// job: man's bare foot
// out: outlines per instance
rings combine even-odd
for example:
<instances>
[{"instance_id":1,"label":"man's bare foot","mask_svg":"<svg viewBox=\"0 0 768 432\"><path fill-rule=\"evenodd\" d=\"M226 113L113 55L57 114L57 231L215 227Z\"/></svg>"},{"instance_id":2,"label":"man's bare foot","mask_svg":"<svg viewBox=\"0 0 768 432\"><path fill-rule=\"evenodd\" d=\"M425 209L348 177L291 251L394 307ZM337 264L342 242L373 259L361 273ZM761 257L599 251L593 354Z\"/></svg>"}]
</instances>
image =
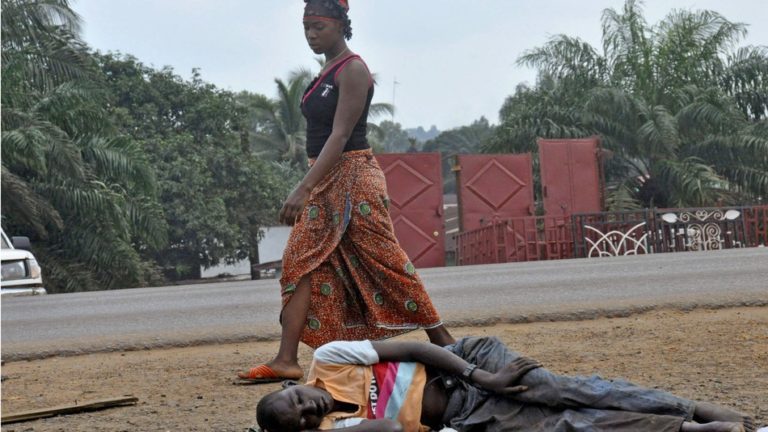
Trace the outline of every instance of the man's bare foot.
<instances>
[{"instance_id":1,"label":"man's bare foot","mask_svg":"<svg viewBox=\"0 0 768 432\"><path fill-rule=\"evenodd\" d=\"M702 424L690 422L684 422L681 428L681 432L745 432L743 425L739 422L733 422L715 421Z\"/></svg>"},{"instance_id":2,"label":"man's bare foot","mask_svg":"<svg viewBox=\"0 0 768 432\"><path fill-rule=\"evenodd\" d=\"M732 422L738 422L743 424L745 432L755 432L755 426L754 421L750 416L732 409L711 403L707 402L696 402L696 405L693 419L698 422L705 423L717 421Z\"/></svg>"}]
</instances>

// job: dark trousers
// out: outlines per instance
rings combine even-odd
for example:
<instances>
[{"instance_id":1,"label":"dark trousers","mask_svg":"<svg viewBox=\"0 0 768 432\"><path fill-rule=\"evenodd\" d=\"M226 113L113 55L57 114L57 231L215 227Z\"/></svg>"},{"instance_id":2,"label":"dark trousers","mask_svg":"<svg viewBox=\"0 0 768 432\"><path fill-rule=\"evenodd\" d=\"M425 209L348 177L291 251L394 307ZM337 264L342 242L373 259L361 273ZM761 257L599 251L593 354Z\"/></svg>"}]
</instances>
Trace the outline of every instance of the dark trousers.
<instances>
[{"instance_id":1,"label":"dark trousers","mask_svg":"<svg viewBox=\"0 0 768 432\"><path fill-rule=\"evenodd\" d=\"M537 368L527 373L519 383L528 386L528 390L511 397L501 397L462 383L450 395L448 408L444 420L447 425L460 431L552 431L556 432L639 431L679 431L682 423L692 418L695 406L693 402L662 391L646 388L621 380L606 380L598 376L586 377L568 377L555 374L543 368ZM494 373L521 355L509 350L498 338L465 338L447 348L468 361Z\"/></svg>"}]
</instances>

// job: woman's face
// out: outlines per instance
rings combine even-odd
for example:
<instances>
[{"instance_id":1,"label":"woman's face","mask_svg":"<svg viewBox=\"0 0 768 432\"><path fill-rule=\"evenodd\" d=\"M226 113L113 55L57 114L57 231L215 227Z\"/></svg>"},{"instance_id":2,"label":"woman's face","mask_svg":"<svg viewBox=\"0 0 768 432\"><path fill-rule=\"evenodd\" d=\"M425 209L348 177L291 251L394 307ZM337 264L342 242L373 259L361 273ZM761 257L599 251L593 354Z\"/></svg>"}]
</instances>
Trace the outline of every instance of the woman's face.
<instances>
[{"instance_id":1,"label":"woman's face","mask_svg":"<svg viewBox=\"0 0 768 432\"><path fill-rule=\"evenodd\" d=\"M319 427L323 418L332 410L334 402L330 394L323 390L315 387L303 385L296 385L287 388L279 393L273 404L273 409L280 414L281 426L286 430L300 430L315 429Z\"/></svg>"},{"instance_id":2,"label":"woman's face","mask_svg":"<svg viewBox=\"0 0 768 432\"><path fill-rule=\"evenodd\" d=\"M308 17L303 20L305 37L312 51L318 54L322 54L328 51L336 45L342 36L341 27L341 22Z\"/></svg>"}]
</instances>

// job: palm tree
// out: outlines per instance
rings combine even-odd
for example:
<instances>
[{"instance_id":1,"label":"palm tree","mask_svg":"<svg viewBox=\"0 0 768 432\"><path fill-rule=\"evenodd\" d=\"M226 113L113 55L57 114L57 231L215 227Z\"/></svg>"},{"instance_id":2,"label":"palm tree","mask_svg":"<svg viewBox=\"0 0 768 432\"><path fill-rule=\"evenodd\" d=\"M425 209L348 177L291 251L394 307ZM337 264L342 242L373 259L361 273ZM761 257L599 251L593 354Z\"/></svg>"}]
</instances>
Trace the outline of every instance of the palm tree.
<instances>
[{"instance_id":1,"label":"palm tree","mask_svg":"<svg viewBox=\"0 0 768 432\"><path fill-rule=\"evenodd\" d=\"M375 143L384 139L385 135L385 131L377 124L373 121L382 117L391 117L394 113L395 109L393 105L388 103L372 103L369 108L367 128L367 137L373 149ZM374 76L374 83L375 79L375 73Z\"/></svg>"},{"instance_id":2,"label":"palm tree","mask_svg":"<svg viewBox=\"0 0 768 432\"><path fill-rule=\"evenodd\" d=\"M53 168L77 177L83 177L82 167L77 150L59 127L37 113L42 96L69 80L84 77L88 62L71 34L79 28L79 18L68 7L65 1L56 0L31 2L18 0L3 0L2 5L2 147L2 186L4 206L4 215L17 214L43 236L47 235L46 225L62 227L63 223L59 212L26 181L24 173L44 174L49 162L57 164ZM61 157L47 158L51 151L56 151ZM52 22L61 23L58 27L53 27Z\"/></svg>"},{"instance_id":3,"label":"palm tree","mask_svg":"<svg viewBox=\"0 0 768 432\"><path fill-rule=\"evenodd\" d=\"M312 73L305 69L299 69L290 73L287 82L276 77L275 81L279 95L276 100L261 99L255 100L252 105L258 118L263 122L264 127L254 135L257 149L273 153L278 153L279 160L288 161L301 167L306 164L306 156L304 149L306 138L306 123L302 115L300 107L301 101L304 91L312 79Z\"/></svg>"},{"instance_id":4,"label":"palm tree","mask_svg":"<svg viewBox=\"0 0 768 432\"><path fill-rule=\"evenodd\" d=\"M744 47L733 53L729 50L747 33L744 24L732 23L716 12L675 10L654 27L644 21L641 1L627 0L622 11L608 9L603 12L603 45L601 51L577 39L562 35L555 37L543 46L529 51L519 58L518 63L539 68L541 78L535 89L521 88L501 109L504 120L490 149L532 148L534 137L579 137L598 133L614 155L606 168L612 190L609 201L615 208L644 206L701 206L753 200L768 193L768 137L766 124L768 93L768 52L765 47Z\"/></svg>"},{"instance_id":5,"label":"palm tree","mask_svg":"<svg viewBox=\"0 0 768 432\"><path fill-rule=\"evenodd\" d=\"M2 0L2 178L3 224L19 231L31 231L39 240L38 258L44 262L47 284L52 292L109 288L140 283L148 268L133 245L155 247L164 242L165 228L156 198L153 176L141 150L134 143L115 134L101 106L97 88L98 76L91 57L78 35L80 21L66 0Z\"/></svg>"},{"instance_id":6,"label":"palm tree","mask_svg":"<svg viewBox=\"0 0 768 432\"><path fill-rule=\"evenodd\" d=\"M312 80L313 73L306 69L300 68L290 73L287 81L275 78L278 97L273 100L247 93L238 94L239 101L249 107L254 114L252 123L254 147L257 152L274 160L286 161L302 169L306 166L306 121L301 112L301 100L306 89ZM392 106L385 103L375 103L370 106L369 115L371 119L394 112ZM373 134L380 134L380 127L370 122L368 124L369 132ZM322 67L322 60L318 60Z\"/></svg>"}]
</instances>

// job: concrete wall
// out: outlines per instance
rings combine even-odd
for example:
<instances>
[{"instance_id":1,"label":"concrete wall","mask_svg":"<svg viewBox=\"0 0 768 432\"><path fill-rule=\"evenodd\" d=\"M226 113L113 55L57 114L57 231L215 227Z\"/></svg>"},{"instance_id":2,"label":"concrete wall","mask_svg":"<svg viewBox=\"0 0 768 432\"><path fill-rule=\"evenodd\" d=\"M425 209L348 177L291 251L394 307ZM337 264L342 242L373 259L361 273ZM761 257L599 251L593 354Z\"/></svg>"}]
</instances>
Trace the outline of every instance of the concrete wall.
<instances>
[{"instance_id":1,"label":"concrete wall","mask_svg":"<svg viewBox=\"0 0 768 432\"><path fill-rule=\"evenodd\" d=\"M291 228L286 226L267 227L264 231L264 236L259 244L259 248L260 262L264 263L281 259ZM247 259L231 265L226 264L222 264L205 269L201 269L202 278L212 278L224 274L236 276L245 275L250 275L250 261Z\"/></svg>"},{"instance_id":2,"label":"concrete wall","mask_svg":"<svg viewBox=\"0 0 768 432\"><path fill-rule=\"evenodd\" d=\"M276 227L265 228L265 234L259 244L259 248L260 262L263 263L274 261L281 260L291 229L289 226L276 226Z\"/></svg>"}]
</instances>

